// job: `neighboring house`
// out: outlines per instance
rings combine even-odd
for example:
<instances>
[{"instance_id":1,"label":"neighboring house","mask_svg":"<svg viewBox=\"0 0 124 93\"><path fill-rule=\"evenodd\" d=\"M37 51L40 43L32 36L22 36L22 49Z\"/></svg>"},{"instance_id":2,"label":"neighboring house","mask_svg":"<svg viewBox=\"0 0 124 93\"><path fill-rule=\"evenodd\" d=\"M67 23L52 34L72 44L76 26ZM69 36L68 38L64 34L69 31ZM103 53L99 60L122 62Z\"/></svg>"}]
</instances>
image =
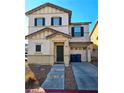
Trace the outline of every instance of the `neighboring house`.
<instances>
[{"instance_id":1,"label":"neighboring house","mask_svg":"<svg viewBox=\"0 0 124 93\"><path fill-rule=\"evenodd\" d=\"M25 61L27 61L27 57L28 51L28 44L25 44Z\"/></svg>"},{"instance_id":2,"label":"neighboring house","mask_svg":"<svg viewBox=\"0 0 124 93\"><path fill-rule=\"evenodd\" d=\"M91 54L92 60L94 60L98 61L98 21L97 21L91 33L90 34L91 43L92 42L94 43L90 45L91 49Z\"/></svg>"},{"instance_id":3,"label":"neighboring house","mask_svg":"<svg viewBox=\"0 0 124 93\"><path fill-rule=\"evenodd\" d=\"M92 22L80 22L72 23L71 20L72 11L50 3L46 3L44 4L39 6L27 12L26 13L29 19L29 35L26 36L26 39L28 39L28 61L31 63L35 63L45 65L52 65L56 63L62 63L68 66L70 62L77 62L86 61L90 62L91 60L90 49L88 46L90 45L89 30L89 24Z\"/></svg>"}]
</instances>

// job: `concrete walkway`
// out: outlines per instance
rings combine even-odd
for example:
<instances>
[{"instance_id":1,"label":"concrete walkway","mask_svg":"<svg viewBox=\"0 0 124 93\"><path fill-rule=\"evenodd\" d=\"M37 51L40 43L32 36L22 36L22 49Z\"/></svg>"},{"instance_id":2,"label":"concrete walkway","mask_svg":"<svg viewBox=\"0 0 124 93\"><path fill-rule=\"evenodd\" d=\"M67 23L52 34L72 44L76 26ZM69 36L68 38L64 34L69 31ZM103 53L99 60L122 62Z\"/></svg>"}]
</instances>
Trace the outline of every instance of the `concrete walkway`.
<instances>
[{"instance_id":1,"label":"concrete walkway","mask_svg":"<svg viewBox=\"0 0 124 93\"><path fill-rule=\"evenodd\" d=\"M81 90L98 90L98 69L93 65L87 62L84 62L80 63L72 63L72 67L74 74L75 79L77 83L78 89Z\"/></svg>"},{"instance_id":2,"label":"concrete walkway","mask_svg":"<svg viewBox=\"0 0 124 93\"><path fill-rule=\"evenodd\" d=\"M64 88L64 72L65 70L64 65L60 64L58 64L54 65L51 69L51 70L48 74L46 79L41 86L42 87L46 89L59 89L63 90Z\"/></svg>"}]
</instances>

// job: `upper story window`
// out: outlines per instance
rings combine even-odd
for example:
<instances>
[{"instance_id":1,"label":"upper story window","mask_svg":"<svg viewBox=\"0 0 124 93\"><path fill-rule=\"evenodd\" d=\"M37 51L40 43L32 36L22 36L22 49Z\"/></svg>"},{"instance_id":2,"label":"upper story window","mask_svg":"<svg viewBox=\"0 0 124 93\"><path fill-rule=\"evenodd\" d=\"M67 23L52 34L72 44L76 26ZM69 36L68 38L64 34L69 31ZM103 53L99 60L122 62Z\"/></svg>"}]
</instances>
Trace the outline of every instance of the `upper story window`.
<instances>
[{"instance_id":1,"label":"upper story window","mask_svg":"<svg viewBox=\"0 0 124 93\"><path fill-rule=\"evenodd\" d=\"M80 37L84 36L84 27L76 26L71 28L72 37Z\"/></svg>"},{"instance_id":2,"label":"upper story window","mask_svg":"<svg viewBox=\"0 0 124 93\"><path fill-rule=\"evenodd\" d=\"M51 20L51 25L55 26L63 24L62 23L62 18L60 17L52 17Z\"/></svg>"},{"instance_id":3,"label":"upper story window","mask_svg":"<svg viewBox=\"0 0 124 93\"><path fill-rule=\"evenodd\" d=\"M35 18L35 24L33 25L38 26L44 26L45 24L45 18Z\"/></svg>"},{"instance_id":4,"label":"upper story window","mask_svg":"<svg viewBox=\"0 0 124 93\"><path fill-rule=\"evenodd\" d=\"M38 44L36 46L36 52L41 52L41 46L42 45Z\"/></svg>"}]
</instances>

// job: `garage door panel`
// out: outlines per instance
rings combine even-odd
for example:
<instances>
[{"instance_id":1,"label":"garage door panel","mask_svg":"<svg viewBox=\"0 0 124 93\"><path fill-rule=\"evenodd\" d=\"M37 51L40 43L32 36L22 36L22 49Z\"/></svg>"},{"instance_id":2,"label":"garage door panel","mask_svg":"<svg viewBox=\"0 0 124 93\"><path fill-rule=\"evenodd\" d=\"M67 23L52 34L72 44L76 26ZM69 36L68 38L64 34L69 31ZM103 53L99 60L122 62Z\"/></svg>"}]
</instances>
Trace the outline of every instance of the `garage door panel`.
<instances>
[{"instance_id":1,"label":"garage door panel","mask_svg":"<svg viewBox=\"0 0 124 93\"><path fill-rule=\"evenodd\" d=\"M81 62L81 54L71 54L70 57L70 62Z\"/></svg>"}]
</instances>

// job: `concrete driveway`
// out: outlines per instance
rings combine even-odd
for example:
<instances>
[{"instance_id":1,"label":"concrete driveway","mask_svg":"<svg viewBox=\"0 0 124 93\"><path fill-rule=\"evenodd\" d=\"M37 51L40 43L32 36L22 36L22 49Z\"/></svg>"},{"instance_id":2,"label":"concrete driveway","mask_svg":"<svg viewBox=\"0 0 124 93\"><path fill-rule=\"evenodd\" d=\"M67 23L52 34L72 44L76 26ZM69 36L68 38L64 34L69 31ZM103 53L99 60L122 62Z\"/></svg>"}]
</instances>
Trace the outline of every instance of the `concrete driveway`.
<instances>
[{"instance_id":1,"label":"concrete driveway","mask_svg":"<svg viewBox=\"0 0 124 93\"><path fill-rule=\"evenodd\" d=\"M78 89L81 90L98 90L98 71L97 67L87 62L75 63L77 62L73 63L72 62L72 67L75 79L77 83Z\"/></svg>"},{"instance_id":2,"label":"concrete driveway","mask_svg":"<svg viewBox=\"0 0 124 93\"><path fill-rule=\"evenodd\" d=\"M79 90L96 90L94 91L98 90L98 74L97 76L98 71L97 67L87 62L75 63L77 62L73 63L72 64L72 71L74 75L73 75L75 79L78 91ZM53 65L49 73L48 74L46 79L41 86L46 89L51 89L64 90L65 83L64 85L65 79L65 69L64 65L60 64L55 64L57 65Z\"/></svg>"},{"instance_id":3,"label":"concrete driveway","mask_svg":"<svg viewBox=\"0 0 124 93\"><path fill-rule=\"evenodd\" d=\"M52 66L51 70L48 74L46 79L42 85L41 86L46 89L57 89L58 90L59 89L64 90L64 73L65 69L64 65L60 64L55 64L57 65L53 65L53 68Z\"/></svg>"}]
</instances>

